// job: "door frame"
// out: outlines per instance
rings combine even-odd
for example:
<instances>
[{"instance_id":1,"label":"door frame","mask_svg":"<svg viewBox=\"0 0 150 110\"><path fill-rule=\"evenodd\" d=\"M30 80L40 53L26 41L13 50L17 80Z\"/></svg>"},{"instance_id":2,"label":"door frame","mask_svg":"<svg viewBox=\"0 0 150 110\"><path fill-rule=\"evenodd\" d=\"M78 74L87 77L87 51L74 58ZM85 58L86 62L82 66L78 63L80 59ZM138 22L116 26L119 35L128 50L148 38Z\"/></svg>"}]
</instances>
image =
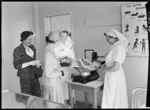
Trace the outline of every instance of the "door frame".
<instances>
[{"instance_id":1,"label":"door frame","mask_svg":"<svg viewBox=\"0 0 150 110\"><path fill-rule=\"evenodd\" d=\"M55 13L53 14L47 15L44 17L44 21L45 33L45 37L47 34L47 33L46 29L47 31L50 27L49 23L50 24L51 24L50 19L49 21L50 17L51 17L64 15L68 15L69 13L70 17L70 21L71 29L71 33L72 41L74 37L72 36L74 36L73 31L73 15L72 11L68 11L68 12Z\"/></svg>"}]
</instances>

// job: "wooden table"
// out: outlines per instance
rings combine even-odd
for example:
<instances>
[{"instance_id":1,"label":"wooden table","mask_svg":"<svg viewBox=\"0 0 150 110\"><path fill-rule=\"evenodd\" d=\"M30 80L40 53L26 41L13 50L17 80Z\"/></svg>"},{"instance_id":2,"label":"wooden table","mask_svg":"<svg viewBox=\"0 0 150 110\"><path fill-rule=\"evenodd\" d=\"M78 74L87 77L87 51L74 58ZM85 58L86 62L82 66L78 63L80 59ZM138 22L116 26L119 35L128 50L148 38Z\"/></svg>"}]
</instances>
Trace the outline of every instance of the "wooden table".
<instances>
[{"instance_id":1,"label":"wooden table","mask_svg":"<svg viewBox=\"0 0 150 110\"><path fill-rule=\"evenodd\" d=\"M72 91L71 93L72 89L76 90L80 90L85 92L85 101L87 106L87 101L88 93L92 93L92 97L93 101L92 100L93 104L92 103L93 107L93 108L97 108L97 92L100 91L101 88L103 84L103 81L99 80L97 80L84 84L76 82L72 82L72 80L67 80L64 82L68 83L69 90L69 94L70 104L72 108L74 104L73 105L73 100Z\"/></svg>"}]
</instances>

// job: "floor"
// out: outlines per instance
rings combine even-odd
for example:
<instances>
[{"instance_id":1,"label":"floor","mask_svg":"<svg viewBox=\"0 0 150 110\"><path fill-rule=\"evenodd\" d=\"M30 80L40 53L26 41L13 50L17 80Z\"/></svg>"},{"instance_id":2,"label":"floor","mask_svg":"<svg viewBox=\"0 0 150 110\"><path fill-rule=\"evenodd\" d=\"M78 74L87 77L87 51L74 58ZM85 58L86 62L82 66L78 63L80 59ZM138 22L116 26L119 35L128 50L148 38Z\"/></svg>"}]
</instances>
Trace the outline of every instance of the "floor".
<instances>
[{"instance_id":1,"label":"floor","mask_svg":"<svg viewBox=\"0 0 150 110\"><path fill-rule=\"evenodd\" d=\"M82 109L86 109L84 108L88 109L89 107L89 109L92 108L92 104L89 104L88 107L85 107L85 103L84 102L76 101L76 103L74 105L74 109L80 109L78 108ZM98 106L98 110L99 109L102 107ZM68 102L67 102L68 104L70 103Z\"/></svg>"}]
</instances>

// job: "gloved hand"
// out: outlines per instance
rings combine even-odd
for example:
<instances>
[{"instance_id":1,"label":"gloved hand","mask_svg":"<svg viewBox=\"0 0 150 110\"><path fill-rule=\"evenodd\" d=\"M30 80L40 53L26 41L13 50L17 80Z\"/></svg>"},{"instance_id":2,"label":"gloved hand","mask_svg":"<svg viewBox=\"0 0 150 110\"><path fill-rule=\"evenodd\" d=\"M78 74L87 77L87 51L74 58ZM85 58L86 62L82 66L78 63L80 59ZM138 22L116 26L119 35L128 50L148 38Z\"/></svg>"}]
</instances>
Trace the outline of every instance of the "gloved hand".
<instances>
[{"instance_id":1,"label":"gloved hand","mask_svg":"<svg viewBox=\"0 0 150 110\"><path fill-rule=\"evenodd\" d=\"M38 65L39 66L41 64L39 60L34 60L36 61L32 61L31 60L30 65L34 66Z\"/></svg>"},{"instance_id":2,"label":"gloved hand","mask_svg":"<svg viewBox=\"0 0 150 110\"><path fill-rule=\"evenodd\" d=\"M22 64L22 68L24 68L30 66L37 66L35 65L40 66L41 64L39 60L36 60L34 61L27 62Z\"/></svg>"},{"instance_id":3,"label":"gloved hand","mask_svg":"<svg viewBox=\"0 0 150 110\"><path fill-rule=\"evenodd\" d=\"M38 68L40 68L41 64L42 63L37 63L36 66Z\"/></svg>"}]
</instances>

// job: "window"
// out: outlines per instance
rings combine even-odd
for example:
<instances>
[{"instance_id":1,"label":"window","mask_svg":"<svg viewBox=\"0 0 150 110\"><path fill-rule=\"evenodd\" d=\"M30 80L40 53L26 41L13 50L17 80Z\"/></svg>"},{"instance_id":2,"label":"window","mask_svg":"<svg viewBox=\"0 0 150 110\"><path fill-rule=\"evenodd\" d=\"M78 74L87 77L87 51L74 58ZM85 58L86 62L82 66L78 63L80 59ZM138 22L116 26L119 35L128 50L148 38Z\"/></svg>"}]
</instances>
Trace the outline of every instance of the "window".
<instances>
[{"instance_id":1,"label":"window","mask_svg":"<svg viewBox=\"0 0 150 110\"><path fill-rule=\"evenodd\" d=\"M71 17L71 13L66 13L64 14L59 14L50 16L46 16L45 19L45 36L49 34L50 31L61 30L66 30L70 32L71 32L72 35L72 26Z\"/></svg>"}]
</instances>

